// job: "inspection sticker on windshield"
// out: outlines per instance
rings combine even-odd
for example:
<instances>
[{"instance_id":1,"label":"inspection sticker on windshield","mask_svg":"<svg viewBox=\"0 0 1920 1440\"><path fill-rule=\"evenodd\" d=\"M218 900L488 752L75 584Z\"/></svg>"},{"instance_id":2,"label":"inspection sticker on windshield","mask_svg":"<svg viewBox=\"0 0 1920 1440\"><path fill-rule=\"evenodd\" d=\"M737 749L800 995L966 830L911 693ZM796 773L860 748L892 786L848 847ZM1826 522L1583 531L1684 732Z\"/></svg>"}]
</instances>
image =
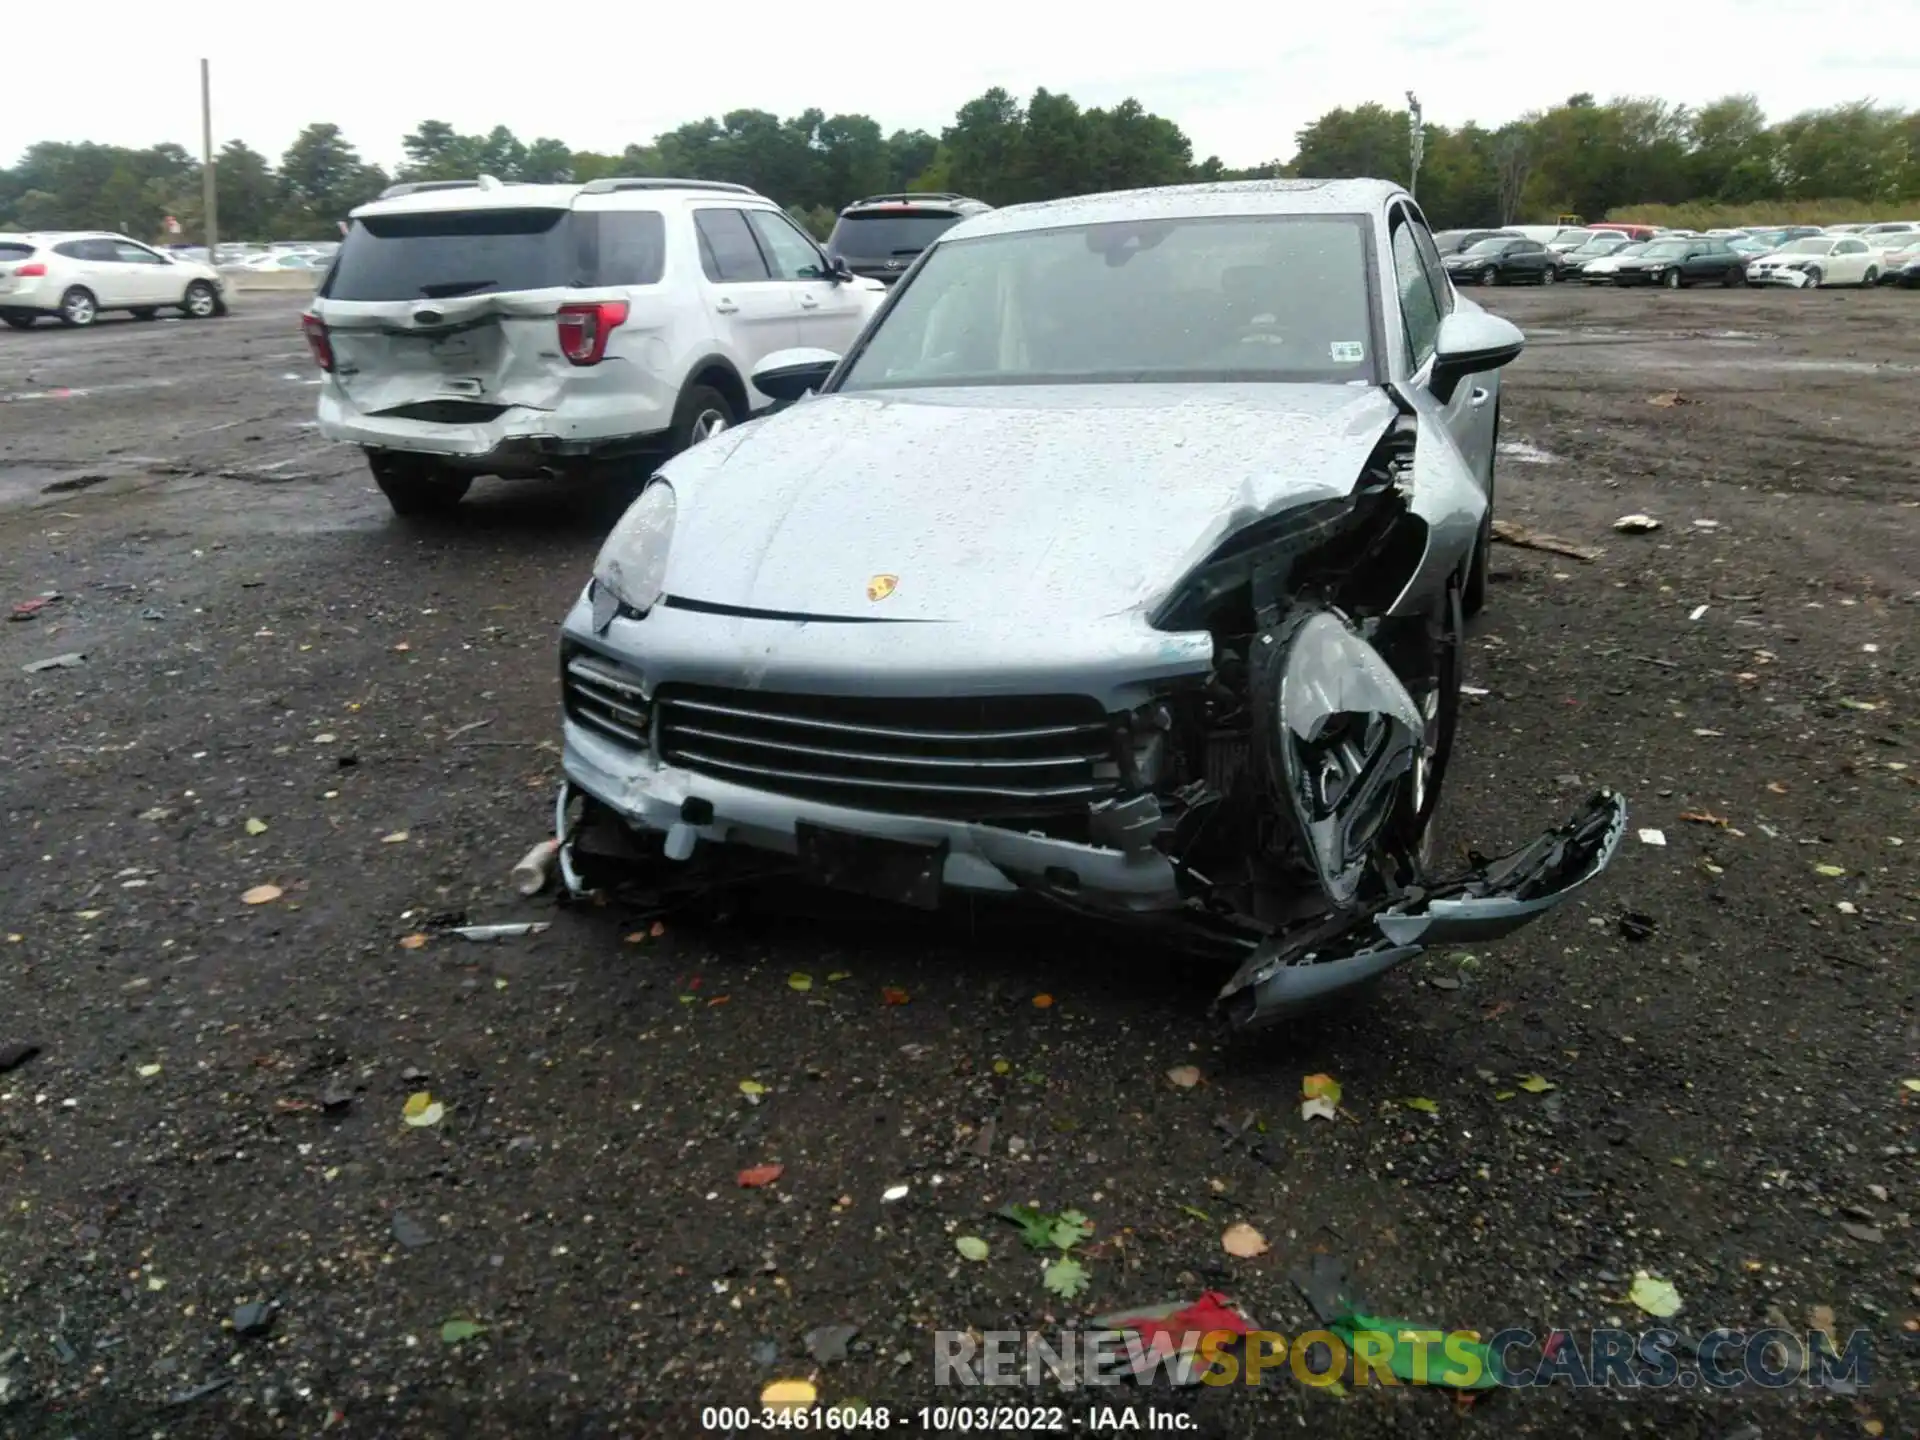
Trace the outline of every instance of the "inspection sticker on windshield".
<instances>
[{"instance_id":1,"label":"inspection sticker on windshield","mask_svg":"<svg viewBox=\"0 0 1920 1440\"><path fill-rule=\"evenodd\" d=\"M1364 347L1361 342L1345 341L1335 341L1330 344L1330 352L1333 362L1343 364L1361 363L1364 359Z\"/></svg>"}]
</instances>

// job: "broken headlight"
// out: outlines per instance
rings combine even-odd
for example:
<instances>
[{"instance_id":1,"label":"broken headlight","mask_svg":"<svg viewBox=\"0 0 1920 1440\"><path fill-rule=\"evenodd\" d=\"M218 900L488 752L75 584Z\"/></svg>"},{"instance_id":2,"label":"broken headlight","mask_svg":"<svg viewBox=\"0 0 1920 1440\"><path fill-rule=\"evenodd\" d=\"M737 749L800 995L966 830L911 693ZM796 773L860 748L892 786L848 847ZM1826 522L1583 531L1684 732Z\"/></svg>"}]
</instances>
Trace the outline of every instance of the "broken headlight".
<instances>
[{"instance_id":1,"label":"broken headlight","mask_svg":"<svg viewBox=\"0 0 1920 1440\"><path fill-rule=\"evenodd\" d=\"M608 592L620 604L643 616L661 599L675 522L676 504L673 487L663 479L652 480L611 531L596 560L593 573L595 590Z\"/></svg>"},{"instance_id":2,"label":"broken headlight","mask_svg":"<svg viewBox=\"0 0 1920 1440\"><path fill-rule=\"evenodd\" d=\"M1375 846L1388 824L1424 737L1424 727L1418 707L1381 655L1336 612L1321 610L1259 637L1257 680L1268 692L1258 698L1267 721L1263 742L1270 747L1268 771L1276 788L1283 791L1312 866L1329 900L1342 908L1353 902Z\"/></svg>"}]
</instances>

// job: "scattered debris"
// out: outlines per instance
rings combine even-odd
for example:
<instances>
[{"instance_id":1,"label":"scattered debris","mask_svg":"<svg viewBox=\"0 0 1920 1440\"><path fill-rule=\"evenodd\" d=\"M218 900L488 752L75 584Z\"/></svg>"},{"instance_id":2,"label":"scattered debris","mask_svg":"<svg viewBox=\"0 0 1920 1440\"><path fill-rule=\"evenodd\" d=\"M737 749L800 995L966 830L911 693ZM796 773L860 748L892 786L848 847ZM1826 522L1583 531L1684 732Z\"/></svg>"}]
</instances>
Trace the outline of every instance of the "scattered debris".
<instances>
[{"instance_id":1,"label":"scattered debris","mask_svg":"<svg viewBox=\"0 0 1920 1440\"><path fill-rule=\"evenodd\" d=\"M906 1198L910 1191L910 1187L903 1183L888 1187L882 1194L882 1203L893 1203Z\"/></svg>"},{"instance_id":2,"label":"scattered debris","mask_svg":"<svg viewBox=\"0 0 1920 1440\"><path fill-rule=\"evenodd\" d=\"M1690 621L1699 621L1709 610L1709 605L1703 603L1697 606L1690 612L1688 617Z\"/></svg>"},{"instance_id":3,"label":"scattered debris","mask_svg":"<svg viewBox=\"0 0 1920 1440\"><path fill-rule=\"evenodd\" d=\"M1437 1117L1440 1113L1440 1108L1437 1103L1431 1099L1423 1097L1405 1097L1398 1102L1405 1108Z\"/></svg>"},{"instance_id":4,"label":"scattered debris","mask_svg":"<svg viewBox=\"0 0 1920 1440\"><path fill-rule=\"evenodd\" d=\"M1541 1094L1558 1089L1555 1084L1538 1075L1530 1075L1518 1081L1518 1088L1532 1094Z\"/></svg>"},{"instance_id":5,"label":"scattered debris","mask_svg":"<svg viewBox=\"0 0 1920 1440\"><path fill-rule=\"evenodd\" d=\"M1202 1077L1199 1069L1192 1065L1178 1065L1167 1070L1166 1077L1175 1087L1185 1089L1192 1088L1199 1084Z\"/></svg>"},{"instance_id":6,"label":"scattered debris","mask_svg":"<svg viewBox=\"0 0 1920 1440\"><path fill-rule=\"evenodd\" d=\"M1629 534L1642 534L1662 529L1660 521L1649 515L1642 513L1634 513L1620 517L1614 522L1612 528L1619 532Z\"/></svg>"},{"instance_id":7,"label":"scattered debris","mask_svg":"<svg viewBox=\"0 0 1920 1440\"><path fill-rule=\"evenodd\" d=\"M750 1098L758 1097L767 1093L768 1087L754 1079L743 1079L738 1083L738 1088L741 1094Z\"/></svg>"},{"instance_id":8,"label":"scattered debris","mask_svg":"<svg viewBox=\"0 0 1920 1440\"><path fill-rule=\"evenodd\" d=\"M1828 878L1842 878L1848 873L1844 867L1824 863L1814 866L1815 873Z\"/></svg>"},{"instance_id":9,"label":"scattered debris","mask_svg":"<svg viewBox=\"0 0 1920 1440\"><path fill-rule=\"evenodd\" d=\"M12 621L27 621L32 619L49 604L59 601L62 597L56 592L47 592L41 595L16 603L12 608L8 619Z\"/></svg>"},{"instance_id":10,"label":"scattered debris","mask_svg":"<svg viewBox=\"0 0 1920 1440\"><path fill-rule=\"evenodd\" d=\"M817 1398L817 1388L807 1380L792 1379L771 1381L763 1388L760 1398L761 1409L779 1412L804 1411L814 1406Z\"/></svg>"},{"instance_id":11,"label":"scattered debris","mask_svg":"<svg viewBox=\"0 0 1920 1440\"><path fill-rule=\"evenodd\" d=\"M767 1163L740 1170L736 1178L738 1185L744 1188L760 1188L768 1185L779 1179L784 1173L784 1165L777 1163Z\"/></svg>"},{"instance_id":12,"label":"scattered debris","mask_svg":"<svg viewBox=\"0 0 1920 1440\"><path fill-rule=\"evenodd\" d=\"M1677 817L1684 822L1702 824L1725 829L1731 828L1731 822L1726 818L1707 811L1684 811Z\"/></svg>"},{"instance_id":13,"label":"scattered debris","mask_svg":"<svg viewBox=\"0 0 1920 1440\"><path fill-rule=\"evenodd\" d=\"M888 986L882 988L881 997L883 1005L892 1006L902 1006L908 1004L911 997L907 991L898 987Z\"/></svg>"},{"instance_id":14,"label":"scattered debris","mask_svg":"<svg viewBox=\"0 0 1920 1440\"><path fill-rule=\"evenodd\" d=\"M1643 912L1627 911L1620 916L1617 923L1619 931L1627 940L1639 942L1650 938L1657 928L1657 922L1653 917Z\"/></svg>"},{"instance_id":15,"label":"scattered debris","mask_svg":"<svg viewBox=\"0 0 1920 1440\"><path fill-rule=\"evenodd\" d=\"M426 1226L400 1211L394 1211L391 1220L391 1231L396 1241L407 1249L423 1248L433 1243L434 1236Z\"/></svg>"},{"instance_id":16,"label":"scattered debris","mask_svg":"<svg viewBox=\"0 0 1920 1440\"><path fill-rule=\"evenodd\" d=\"M424 1128L437 1125L445 1115L445 1106L437 1101L426 1091L419 1091L410 1095L403 1108L403 1120L409 1127Z\"/></svg>"},{"instance_id":17,"label":"scattered debris","mask_svg":"<svg viewBox=\"0 0 1920 1440\"><path fill-rule=\"evenodd\" d=\"M401 948L412 950L423 948L428 942L429 936L423 932L415 932L401 938L398 943Z\"/></svg>"},{"instance_id":18,"label":"scattered debris","mask_svg":"<svg viewBox=\"0 0 1920 1440\"><path fill-rule=\"evenodd\" d=\"M456 1346L465 1341L485 1334L487 1327L475 1321L467 1319L449 1319L443 1323L440 1333L443 1343L450 1346Z\"/></svg>"},{"instance_id":19,"label":"scattered debris","mask_svg":"<svg viewBox=\"0 0 1920 1440\"><path fill-rule=\"evenodd\" d=\"M813 986L812 976L803 972L793 972L788 977L787 983L789 988L800 993L809 993Z\"/></svg>"},{"instance_id":20,"label":"scattered debris","mask_svg":"<svg viewBox=\"0 0 1920 1440\"><path fill-rule=\"evenodd\" d=\"M1668 1318L1678 1313L1682 1306L1682 1300L1676 1288L1668 1281L1651 1276L1647 1271L1637 1271L1627 1298L1643 1311L1658 1318Z\"/></svg>"},{"instance_id":21,"label":"scattered debris","mask_svg":"<svg viewBox=\"0 0 1920 1440\"><path fill-rule=\"evenodd\" d=\"M1710 531L1720 528L1720 521L1709 518L1695 518L1692 522L1692 526L1697 529Z\"/></svg>"},{"instance_id":22,"label":"scattered debris","mask_svg":"<svg viewBox=\"0 0 1920 1440\"><path fill-rule=\"evenodd\" d=\"M494 722L489 718L463 724L448 732L444 737L446 741L452 742L467 734L489 726ZM403 645L395 647L399 649L407 648Z\"/></svg>"},{"instance_id":23,"label":"scattered debris","mask_svg":"<svg viewBox=\"0 0 1920 1440\"><path fill-rule=\"evenodd\" d=\"M254 817L249 817L246 821L244 827L246 833L251 836L256 836L266 833L269 827L266 822Z\"/></svg>"},{"instance_id":24,"label":"scattered debris","mask_svg":"<svg viewBox=\"0 0 1920 1440\"><path fill-rule=\"evenodd\" d=\"M511 881L518 895L529 898L541 893L550 882L555 860L559 850L559 840L549 838L532 847L511 870Z\"/></svg>"},{"instance_id":25,"label":"scattered debris","mask_svg":"<svg viewBox=\"0 0 1920 1440\"><path fill-rule=\"evenodd\" d=\"M1229 1227L1221 1237L1222 1248L1230 1255L1240 1258L1254 1258L1267 1253L1270 1247L1264 1236L1252 1226L1243 1222Z\"/></svg>"},{"instance_id":26,"label":"scattered debris","mask_svg":"<svg viewBox=\"0 0 1920 1440\"><path fill-rule=\"evenodd\" d=\"M74 668L86 662L87 656L82 652L69 652L26 664L21 667L25 673L34 674L56 669Z\"/></svg>"},{"instance_id":27,"label":"scattered debris","mask_svg":"<svg viewBox=\"0 0 1920 1440\"><path fill-rule=\"evenodd\" d=\"M1650 396L1647 403L1658 408L1671 408L1696 404L1697 402L1677 391L1670 391Z\"/></svg>"},{"instance_id":28,"label":"scattered debris","mask_svg":"<svg viewBox=\"0 0 1920 1440\"><path fill-rule=\"evenodd\" d=\"M975 1262L985 1261L989 1254L989 1246L985 1240L974 1236L963 1236L956 1238L955 1249L965 1259Z\"/></svg>"},{"instance_id":29,"label":"scattered debris","mask_svg":"<svg viewBox=\"0 0 1920 1440\"><path fill-rule=\"evenodd\" d=\"M1340 1085L1332 1076L1324 1073L1317 1073L1303 1077L1300 1113L1303 1119L1321 1118L1331 1120L1337 1119L1342 1092Z\"/></svg>"},{"instance_id":30,"label":"scattered debris","mask_svg":"<svg viewBox=\"0 0 1920 1440\"><path fill-rule=\"evenodd\" d=\"M1588 562L1595 560L1603 553L1600 549L1548 534L1527 529L1511 521L1496 520L1491 528L1495 540L1517 547L1538 550Z\"/></svg>"},{"instance_id":31,"label":"scattered debris","mask_svg":"<svg viewBox=\"0 0 1920 1440\"><path fill-rule=\"evenodd\" d=\"M518 938L541 933L550 928L550 922L510 922L504 923L452 927L451 933L469 941L488 942L511 938Z\"/></svg>"},{"instance_id":32,"label":"scattered debris","mask_svg":"<svg viewBox=\"0 0 1920 1440\"><path fill-rule=\"evenodd\" d=\"M1856 1221L1843 1220L1839 1223L1841 1230L1852 1239L1867 1244L1881 1244L1884 1239L1883 1231L1878 1227Z\"/></svg>"},{"instance_id":33,"label":"scattered debris","mask_svg":"<svg viewBox=\"0 0 1920 1440\"><path fill-rule=\"evenodd\" d=\"M1656 828L1640 828L1637 833L1639 840L1644 844L1656 847L1665 847L1667 842L1663 831Z\"/></svg>"},{"instance_id":34,"label":"scattered debris","mask_svg":"<svg viewBox=\"0 0 1920 1440\"><path fill-rule=\"evenodd\" d=\"M29 1042L11 1042L0 1046L0 1075L9 1072L23 1065L41 1053L41 1047L37 1044Z\"/></svg>"},{"instance_id":35,"label":"scattered debris","mask_svg":"<svg viewBox=\"0 0 1920 1440\"><path fill-rule=\"evenodd\" d=\"M1034 996L1031 1003L1035 1008L1046 1009L1051 1007L1054 1003L1054 999L1051 994L1041 993Z\"/></svg>"},{"instance_id":36,"label":"scattered debris","mask_svg":"<svg viewBox=\"0 0 1920 1440\"><path fill-rule=\"evenodd\" d=\"M262 905L281 898L284 892L282 888L273 884L262 884L245 891L241 897L242 902L250 906Z\"/></svg>"},{"instance_id":37,"label":"scattered debris","mask_svg":"<svg viewBox=\"0 0 1920 1440\"><path fill-rule=\"evenodd\" d=\"M240 1305L232 1312L231 1325L236 1334L242 1337L257 1337L265 1334L271 1329L279 1308L272 1301L255 1301Z\"/></svg>"},{"instance_id":38,"label":"scattered debris","mask_svg":"<svg viewBox=\"0 0 1920 1440\"><path fill-rule=\"evenodd\" d=\"M213 1380L199 1386L170 1394L165 1403L170 1408L184 1407L219 1392L234 1383L235 1377L228 1376Z\"/></svg>"},{"instance_id":39,"label":"scattered debris","mask_svg":"<svg viewBox=\"0 0 1920 1440\"><path fill-rule=\"evenodd\" d=\"M847 1358L849 1342L860 1333L857 1325L841 1323L817 1326L805 1334L803 1343L808 1353L817 1363L824 1365L844 1362Z\"/></svg>"},{"instance_id":40,"label":"scattered debris","mask_svg":"<svg viewBox=\"0 0 1920 1440\"><path fill-rule=\"evenodd\" d=\"M410 838L410 832L405 830L398 830L390 833L382 837L382 843L389 844L399 844L406 843Z\"/></svg>"}]
</instances>

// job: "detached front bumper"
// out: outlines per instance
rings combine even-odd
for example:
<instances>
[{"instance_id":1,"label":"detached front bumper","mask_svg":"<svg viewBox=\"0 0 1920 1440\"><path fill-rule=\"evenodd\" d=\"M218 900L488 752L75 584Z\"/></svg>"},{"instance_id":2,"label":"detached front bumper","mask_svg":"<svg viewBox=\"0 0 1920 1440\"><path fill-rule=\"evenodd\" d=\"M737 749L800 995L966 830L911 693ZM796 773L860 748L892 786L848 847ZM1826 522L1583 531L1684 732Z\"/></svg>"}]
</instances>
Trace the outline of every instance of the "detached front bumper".
<instances>
[{"instance_id":1,"label":"detached front bumper","mask_svg":"<svg viewBox=\"0 0 1920 1440\"><path fill-rule=\"evenodd\" d=\"M1761 270L1749 268L1747 272L1748 285L1774 285L1792 288L1806 288L1810 279L1804 271L1786 268L1772 268Z\"/></svg>"}]
</instances>

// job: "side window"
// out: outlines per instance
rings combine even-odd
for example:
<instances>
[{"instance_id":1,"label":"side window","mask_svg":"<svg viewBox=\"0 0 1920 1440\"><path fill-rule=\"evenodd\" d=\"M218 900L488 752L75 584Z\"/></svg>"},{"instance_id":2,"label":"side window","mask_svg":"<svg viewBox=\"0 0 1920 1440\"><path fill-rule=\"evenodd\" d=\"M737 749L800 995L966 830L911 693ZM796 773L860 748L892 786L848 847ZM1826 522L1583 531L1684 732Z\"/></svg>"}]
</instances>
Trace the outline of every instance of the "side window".
<instances>
[{"instance_id":1,"label":"side window","mask_svg":"<svg viewBox=\"0 0 1920 1440\"><path fill-rule=\"evenodd\" d=\"M1839 248L1842 253L1853 254L1864 253L1867 249L1866 243L1856 240L1843 241Z\"/></svg>"},{"instance_id":2,"label":"side window","mask_svg":"<svg viewBox=\"0 0 1920 1440\"><path fill-rule=\"evenodd\" d=\"M700 240L702 263L708 279L717 282L748 282L769 280L771 273L743 212L732 208L703 208L695 212L695 221Z\"/></svg>"},{"instance_id":3,"label":"side window","mask_svg":"<svg viewBox=\"0 0 1920 1440\"><path fill-rule=\"evenodd\" d=\"M657 211L607 211L598 213L598 255L595 278L598 284L612 286L640 286L657 284L663 276L665 255L665 227L663 215Z\"/></svg>"},{"instance_id":4,"label":"side window","mask_svg":"<svg viewBox=\"0 0 1920 1440\"><path fill-rule=\"evenodd\" d=\"M1411 369L1418 370L1432 355L1435 347L1440 317L1439 305L1424 268L1411 224L1403 220L1393 228L1391 245L1401 313L1407 334L1408 362Z\"/></svg>"},{"instance_id":5,"label":"side window","mask_svg":"<svg viewBox=\"0 0 1920 1440\"><path fill-rule=\"evenodd\" d=\"M53 247L54 253L70 259L84 260L88 258L88 241L69 241L59 243Z\"/></svg>"},{"instance_id":6,"label":"side window","mask_svg":"<svg viewBox=\"0 0 1920 1440\"><path fill-rule=\"evenodd\" d=\"M115 259L123 263L154 265L166 263L160 256L140 245L124 241L113 241L108 243L113 251Z\"/></svg>"},{"instance_id":7,"label":"side window","mask_svg":"<svg viewBox=\"0 0 1920 1440\"><path fill-rule=\"evenodd\" d=\"M769 210L746 211L747 218L771 264L774 278L784 280L823 279L826 274L825 263L817 247L785 215Z\"/></svg>"},{"instance_id":8,"label":"side window","mask_svg":"<svg viewBox=\"0 0 1920 1440\"><path fill-rule=\"evenodd\" d=\"M93 239L82 242L81 257L89 262L120 263L121 259L116 242L104 239Z\"/></svg>"},{"instance_id":9,"label":"side window","mask_svg":"<svg viewBox=\"0 0 1920 1440\"><path fill-rule=\"evenodd\" d=\"M1454 309L1454 293L1432 234L1424 223L1411 218L1406 225L1412 232L1413 239L1430 286L1439 304L1439 312L1443 317Z\"/></svg>"}]
</instances>

